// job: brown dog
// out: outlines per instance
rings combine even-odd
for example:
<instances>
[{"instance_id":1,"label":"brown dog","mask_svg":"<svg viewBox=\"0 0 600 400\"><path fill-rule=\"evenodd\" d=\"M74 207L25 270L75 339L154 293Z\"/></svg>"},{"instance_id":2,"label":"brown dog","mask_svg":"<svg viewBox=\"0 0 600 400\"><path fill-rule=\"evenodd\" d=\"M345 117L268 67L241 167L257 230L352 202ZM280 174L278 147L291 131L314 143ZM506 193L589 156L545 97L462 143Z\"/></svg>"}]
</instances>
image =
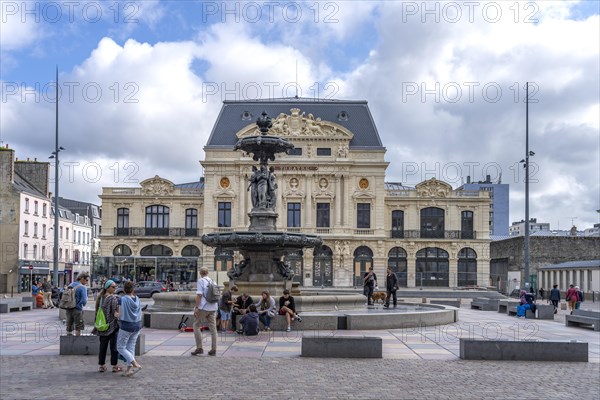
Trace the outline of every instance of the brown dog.
<instances>
[{"instance_id":1,"label":"brown dog","mask_svg":"<svg viewBox=\"0 0 600 400\"><path fill-rule=\"evenodd\" d=\"M387 299L387 293L385 292L374 292L372 295L372 299L373 303L378 302L376 301L381 300L381 303L384 305Z\"/></svg>"}]
</instances>

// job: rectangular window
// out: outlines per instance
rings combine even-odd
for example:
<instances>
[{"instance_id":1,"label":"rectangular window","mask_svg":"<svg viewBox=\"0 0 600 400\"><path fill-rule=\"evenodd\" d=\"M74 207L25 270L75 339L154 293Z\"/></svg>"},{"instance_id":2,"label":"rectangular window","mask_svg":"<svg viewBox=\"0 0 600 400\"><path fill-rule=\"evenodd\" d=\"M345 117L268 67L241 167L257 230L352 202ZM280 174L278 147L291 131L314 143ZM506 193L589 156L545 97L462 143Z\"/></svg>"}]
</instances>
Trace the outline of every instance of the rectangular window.
<instances>
[{"instance_id":1,"label":"rectangular window","mask_svg":"<svg viewBox=\"0 0 600 400\"><path fill-rule=\"evenodd\" d=\"M28 248L28 244L23 244L23 257L21 258L27 259Z\"/></svg>"},{"instance_id":2,"label":"rectangular window","mask_svg":"<svg viewBox=\"0 0 600 400\"><path fill-rule=\"evenodd\" d=\"M128 233L129 223L129 209L127 208L119 208L117 211L117 224L116 235L119 236L124 235L125 237Z\"/></svg>"},{"instance_id":3,"label":"rectangular window","mask_svg":"<svg viewBox=\"0 0 600 400\"><path fill-rule=\"evenodd\" d=\"M218 227L231 227L231 203L229 202L219 202L218 205Z\"/></svg>"},{"instance_id":4,"label":"rectangular window","mask_svg":"<svg viewBox=\"0 0 600 400\"><path fill-rule=\"evenodd\" d=\"M29 213L29 200L27 197L25 200L25 208L24 212L27 213Z\"/></svg>"},{"instance_id":5,"label":"rectangular window","mask_svg":"<svg viewBox=\"0 0 600 400\"><path fill-rule=\"evenodd\" d=\"M198 213L197 209L186 209L185 232L185 236L197 236L198 220Z\"/></svg>"},{"instance_id":6,"label":"rectangular window","mask_svg":"<svg viewBox=\"0 0 600 400\"><path fill-rule=\"evenodd\" d=\"M59 228L59 238L62 239L63 239L63 228L61 225Z\"/></svg>"},{"instance_id":7,"label":"rectangular window","mask_svg":"<svg viewBox=\"0 0 600 400\"><path fill-rule=\"evenodd\" d=\"M47 213L47 204L43 204L43 215L41 216L46 217Z\"/></svg>"},{"instance_id":8,"label":"rectangular window","mask_svg":"<svg viewBox=\"0 0 600 400\"><path fill-rule=\"evenodd\" d=\"M29 234L29 223L28 221L24 221L24 236L28 236Z\"/></svg>"},{"instance_id":9,"label":"rectangular window","mask_svg":"<svg viewBox=\"0 0 600 400\"><path fill-rule=\"evenodd\" d=\"M38 233L38 223L36 222L34 222L34 226L33 237L36 237L37 239Z\"/></svg>"},{"instance_id":10,"label":"rectangular window","mask_svg":"<svg viewBox=\"0 0 600 400\"><path fill-rule=\"evenodd\" d=\"M317 156L331 156L331 148L317 148Z\"/></svg>"},{"instance_id":11,"label":"rectangular window","mask_svg":"<svg viewBox=\"0 0 600 400\"><path fill-rule=\"evenodd\" d=\"M45 239L46 237L47 229L46 224L43 224L42 229L42 239Z\"/></svg>"},{"instance_id":12,"label":"rectangular window","mask_svg":"<svg viewBox=\"0 0 600 400\"><path fill-rule=\"evenodd\" d=\"M34 215L38 215L38 201L34 201Z\"/></svg>"},{"instance_id":13,"label":"rectangular window","mask_svg":"<svg viewBox=\"0 0 600 400\"><path fill-rule=\"evenodd\" d=\"M65 233L66 237L65 236L65 240L69 240L69 229L67 226Z\"/></svg>"},{"instance_id":14,"label":"rectangular window","mask_svg":"<svg viewBox=\"0 0 600 400\"><path fill-rule=\"evenodd\" d=\"M473 211L463 211L461 214L461 239L474 239L473 224Z\"/></svg>"},{"instance_id":15,"label":"rectangular window","mask_svg":"<svg viewBox=\"0 0 600 400\"><path fill-rule=\"evenodd\" d=\"M287 227L301 227L301 203L288 203L287 212Z\"/></svg>"},{"instance_id":16,"label":"rectangular window","mask_svg":"<svg viewBox=\"0 0 600 400\"><path fill-rule=\"evenodd\" d=\"M370 229L370 203L357 203L357 228L362 229Z\"/></svg>"},{"instance_id":17,"label":"rectangular window","mask_svg":"<svg viewBox=\"0 0 600 400\"><path fill-rule=\"evenodd\" d=\"M328 203L317 203L317 215L316 226L319 227L330 227L330 204Z\"/></svg>"},{"instance_id":18,"label":"rectangular window","mask_svg":"<svg viewBox=\"0 0 600 400\"><path fill-rule=\"evenodd\" d=\"M73 235L73 243L76 243L77 236L77 232L78 231L74 230Z\"/></svg>"},{"instance_id":19,"label":"rectangular window","mask_svg":"<svg viewBox=\"0 0 600 400\"><path fill-rule=\"evenodd\" d=\"M404 238L404 212L400 210L393 210L392 213L392 238Z\"/></svg>"},{"instance_id":20,"label":"rectangular window","mask_svg":"<svg viewBox=\"0 0 600 400\"><path fill-rule=\"evenodd\" d=\"M290 150L289 149L288 155L295 156L301 156L302 154L302 148L296 147Z\"/></svg>"},{"instance_id":21,"label":"rectangular window","mask_svg":"<svg viewBox=\"0 0 600 400\"><path fill-rule=\"evenodd\" d=\"M46 247L44 246L42 246L41 253L41 259L44 260L46 259Z\"/></svg>"}]
</instances>

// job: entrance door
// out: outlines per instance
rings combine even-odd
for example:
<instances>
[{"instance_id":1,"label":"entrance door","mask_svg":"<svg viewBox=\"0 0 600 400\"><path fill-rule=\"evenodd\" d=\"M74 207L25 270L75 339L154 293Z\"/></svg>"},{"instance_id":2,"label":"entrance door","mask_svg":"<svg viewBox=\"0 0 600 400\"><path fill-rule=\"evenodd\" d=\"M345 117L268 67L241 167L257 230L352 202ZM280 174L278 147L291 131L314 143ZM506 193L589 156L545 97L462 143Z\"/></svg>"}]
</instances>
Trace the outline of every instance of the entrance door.
<instances>
[{"instance_id":1,"label":"entrance door","mask_svg":"<svg viewBox=\"0 0 600 400\"><path fill-rule=\"evenodd\" d=\"M299 283L301 287L304 281L303 263L302 250L298 251L288 252L285 256L284 262L287 263L294 272L294 276L292 281Z\"/></svg>"},{"instance_id":2,"label":"entrance door","mask_svg":"<svg viewBox=\"0 0 600 400\"><path fill-rule=\"evenodd\" d=\"M333 287L333 251L327 246L323 246L315 251L315 255L313 263L313 286Z\"/></svg>"},{"instance_id":3,"label":"entrance door","mask_svg":"<svg viewBox=\"0 0 600 400\"><path fill-rule=\"evenodd\" d=\"M354 253L354 279L356 287L363 287L363 278L368 269L373 265L373 254L370 248L365 246L361 246L356 249Z\"/></svg>"}]
</instances>

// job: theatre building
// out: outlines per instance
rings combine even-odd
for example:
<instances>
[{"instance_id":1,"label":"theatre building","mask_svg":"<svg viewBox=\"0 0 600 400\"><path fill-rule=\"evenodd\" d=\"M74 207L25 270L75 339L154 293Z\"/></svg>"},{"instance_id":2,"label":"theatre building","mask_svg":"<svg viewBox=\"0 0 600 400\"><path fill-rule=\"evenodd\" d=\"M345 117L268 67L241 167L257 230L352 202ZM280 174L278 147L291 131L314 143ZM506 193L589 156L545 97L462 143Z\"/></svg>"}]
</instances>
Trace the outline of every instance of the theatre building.
<instances>
[{"instance_id":1,"label":"theatre building","mask_svg":"<svg viewBox=\"0 0 600 400\"><path fill-rule=\"evenodd\" d=\"M96 260L94 272L99 275L145 280L149 279L170 280L183 287L195 281L197 268L204 264L220 282L227 280L226 271L241 260L237 252L203 246L200 239L203 233L245 231L249 226L248 213L252 206L248 189L252 166L258 165L250 156L232 149L239 138L259 134L255 122L264 110L274 120L270 133L288 139L296 147L288 154L278 155L272 163L277 182L278 231L321 235L323 247L287 253L285 259L295 270L295 280L305 287L316 286L352 287L362 285L362 274L373 265L383 287L386 266L390 266L397 273L402 287L446 287L489 286L489 236L490 194L484 190L455 190L447 183L432 178L411 187L395 182L386 182L387 163L383 145L366 101L305 100L293 98L249 101L225 101L205 147L204 176L199 182L177 184L164 177L149 178L134 188L104 188L101 196L103 213L102 254L106 256Z\"/></svg>"}]
</instances>

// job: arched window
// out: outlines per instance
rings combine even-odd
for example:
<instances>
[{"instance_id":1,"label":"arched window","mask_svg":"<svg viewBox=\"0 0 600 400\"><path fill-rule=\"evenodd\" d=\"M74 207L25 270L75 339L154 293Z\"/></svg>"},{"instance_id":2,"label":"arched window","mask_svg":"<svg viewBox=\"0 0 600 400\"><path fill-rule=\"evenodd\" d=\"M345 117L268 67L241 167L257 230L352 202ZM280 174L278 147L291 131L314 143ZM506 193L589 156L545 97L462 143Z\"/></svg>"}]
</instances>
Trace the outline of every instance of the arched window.
<instances>
[{"instance_id":1,"label":"arched window","mask_svg":"<svg viewBox=\"0 0 600 400\"><path fill-rule=\"evenodd\" d=\"M449 287L449 267L448 254L444 249L429 247L424 249L419 250L416 255L416 285L420 286L439 287Z\"/></svg>"},{"instance_id":2,"label":"arched window","mask_svg":"<svg viewBox=\"0 0 600 400\"><path fill-rule=\"evenodd\" d=\"M227 271L233 267L233 251L221 248L216 248L214 252L215 256L214 257L214 261L215 271Z\"/></svg>"},{"instance_id":3,"label":"arched window","mask_svg":"<svg viewBox=\"0 0 600 400\"><path fill-rule=\"evenodd\" d=\"M303 268L303 254L302 250L296 250L294 251L290 251L286 253L284 260L285 264L286 262L294 272L293 282L298 282L302 287L303 283L303 277L304 273Z\"/></svg>"},{"instance_id":4,"label":"arched window","mask_svg":"<svg viewBox=\"0 0 600 400\"><path fill-rule=\"evenodd\" d=\"M184 257L199 257L200 255L200 251L198 247L193 245L187 245L182 249L181 254Z\"/></svg>"},{"instance_id":5,"label":"arched window","mask_svg":"<svg viewBox=\"0 0 600 400\"><path fill-rule=\"evenodd\" d=\"M368 247L364 246L359 246L354 252L354 272L355 286L363 286L363 279L364 275L367 271L373 264L373 254L372 250Z\"/></svg>"},{"instance_id":6,"label":"arched window","mask_svg":"<svg viewBox=\"0 0 600 400\"><path fill-rule=\"evenodd\" d=\"M400 287L407 287L407 257L406 252L403 248L399 247L394 247L389 251L388 256L388 267L396 274L398 279L398 283Z\"/></svg>"},{"instance_id":7,"label":"arched window","mask_svg":"<svg viewBox=\"0 0 600 400\"><path fill-rule=\"evenodd\" d=\"M313 286L325 286L329 287L333 286L333 252L331 248L325 245L324 245L314 250L313 269Z\"/></svg>"},{"instance_id":8,"label":"arched window","mask_svg":"<svg viewBox=\"0 0 600 400\"><path fill-rule=\"evenodd\" d=\"M160 205L154 205L146 207L146 211L145 228L146 236L168 236L169 232L169 219L170 211L169 207Z\"/></svg>"},{"instance_id":9,"label":"arched window","mask_svg":"<svg viewBox=\"0 0 600 400\"><path fill-rule=\"evenodd\" d=\"M130 256L131 254L131 249L125 244L118 244L113 250L113 256Z\"/></svg>"},{"instance_id":10,"label":"arched window","mask_svg":"<svg viewBox=\"0 0 600 400\"><path fill-rule=\"evenodd\" d=\"M463 211L461 214L461 239L474 239L473 211Z\"/></svg>"},{"instance_id":11,"label":"arched window","mask_svg":"<svg viewBox=\"0 0 600 400\"><path fill-rule=\"evenodd\" d=\"M473 249L469 248L464 248L459 251L458 256L458 273L457 282L458 286L477 286L477 254Z\"/></svg>"},{"instance_id":12,"label":"arched window","mask_svg":"<svg viewBox=\"0 0 600 400\"><path fill-rule=\"evenodd\" d=\"M150 245L143 248L142 249L140 253L141 256L172 256L174 252L170 248L163 245Z\"/></svg>"},{"instance_id":13,"label":"arched window","mask_svg":"<svg viewBox=\"0 0 600 400\"><path fill-rule=\"evenodd\" d=\"M422 209L420 214L421 230L421 238L444 238L444 210L440 208L432 207Z\"/></svg>"}]
</instances>

